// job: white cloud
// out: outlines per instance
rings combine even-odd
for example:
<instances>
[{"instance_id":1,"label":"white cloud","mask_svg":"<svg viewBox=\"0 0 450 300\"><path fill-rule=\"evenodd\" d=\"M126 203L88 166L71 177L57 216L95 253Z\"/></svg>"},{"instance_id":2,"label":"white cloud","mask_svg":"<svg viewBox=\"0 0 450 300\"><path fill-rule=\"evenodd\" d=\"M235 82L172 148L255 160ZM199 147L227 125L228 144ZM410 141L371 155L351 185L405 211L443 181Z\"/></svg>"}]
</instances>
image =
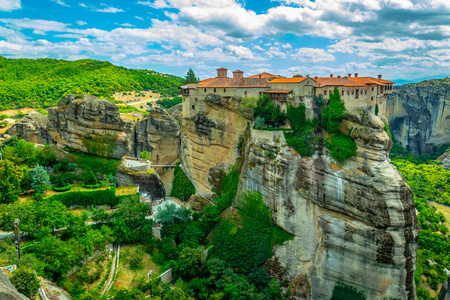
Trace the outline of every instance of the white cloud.
<instances>
[{"instance_id":1,"label":"white cloud","mask_svg":"<svg viewBox=\"0 0 450 300\"><path fill-rule=\"evenodd\" d=\"M4 23L6 26L15 28L24 29L22 28L37 30L41 32L56 31L65 31L68 25L70 24L53 21L44 20L38 19L31 19L27 18L19 19L5 18L0 20L0 22Z\"/></svg>"},{"instance_id":2,"label":"white cloud","mask_svg":"<svg viewBox=\"0 0 450 300\"><path fill-rule=\"evenodd\" d=\"M87 6L87 5L83 3L79 3L79 6L86 8Z\"/></svg>"},{"instance_id":3,"label":"white cloud","mask_svg":"<svg viewBox=\"0 0 450 300\"><path fill-rule=\"evenodd\" d=\"M292 46L292 45L288 43L284 44L283 43L282 48L288 49L293 47Z\"/></svg>"},{"instance_id":4,"label":"white cloud","mask_svg":"<svg viewBox=\"0 0 450 300\"><path fill-rule=\"evenodd\" d=\"M96 9L94 10L98 12L113 13L124 12L124 10L113 7L107 7L105 8L100 9Z\"/></svg>"},{"instance_id":5,"label":"white cloud","mask_svg":"<svg viewBox=\"0 0 450 300\"><path fill-rule=\"evenodd\" d=\"M58 4L63 6L70 7L69 5L62 0L51 0L54 2Z\"/></svg>"},{"instance_id":6,"label":"white cloud","mask_svg":"<svg viewBox=\"0 0 450 300\"><path fill-rule=\"evenodd\" d=\"M299 48L301 49L297 49L296 53L292 55L293 58L305 63L315 63L313 64L330 61L334 61L336 59L335 58L332 54L328 53L323 49L317 48Z\"/></svg>"},{"instance_id":7,"label":"white cloud","mask_svg":"<svg viewBox=\"0 0 450 300\"><path fill-rule=\"evenodd\" d=\"M232 54L241 59L252 59L254 58L252 53L250 49L242 46L230 45L225 47L226 51Z\"/></svg>"},{"instance_id":8,"label":"white cloud","mask_svg":"<svg viewBox=\"0 0 450 300\"><path fill-rule=\"evenodd\" d=\"M76 23L81 26L87 25L87 23L81 20L77 20Z\"/></svg>"},{"instance_id":9,"label":"white cloud","mask_svg":"<svg viewBox=\"0 0 450 300\"><path fill-rule=\"evenodd\" d=\"M21 0L0 0L0 11L4 11L8 12L14 10L20 9L22 8L21 4Z\"/></svg>"},{"instance_id":10,"label":"white cloud","mask_svg":"<svg viewBox=\"0 0 450 300\"><path fill-rule=\"evenodd\" d=\"M256 46L255 44L254 49L261 51L263 51L265 50L261 47L257 45Z\"/></svg>"},{"instance_id":11,"label":"white cloud","mask_svg":"<svg viewBox=\"0 0 450 300\"><path fill-rule=\"evenodd\" d=\"M167 8L172 7L164 0L154 0L153 2L149 1L139 1L138 4L151 7L156 9Z\"/></svg>"},{"instance_id":12,"label":"white cloud","mask_svg":"<svg viewBox=\"0 0 450 300\"><path fill-rule=\"evenodd\" d=\"M145 19L139 16L135 16L135 18L143 21Z\"/></svg>"},{"instance_id":13,"label":"white cloud","mask_svg":"<svg viewBox=\"0 0 450 300\"><path fill-rule=\"evenodd\" d=\"M128 23L121 23L123 24L118 24L124 27L135 27L135 25Z\"/></svg>"}]
</instances>

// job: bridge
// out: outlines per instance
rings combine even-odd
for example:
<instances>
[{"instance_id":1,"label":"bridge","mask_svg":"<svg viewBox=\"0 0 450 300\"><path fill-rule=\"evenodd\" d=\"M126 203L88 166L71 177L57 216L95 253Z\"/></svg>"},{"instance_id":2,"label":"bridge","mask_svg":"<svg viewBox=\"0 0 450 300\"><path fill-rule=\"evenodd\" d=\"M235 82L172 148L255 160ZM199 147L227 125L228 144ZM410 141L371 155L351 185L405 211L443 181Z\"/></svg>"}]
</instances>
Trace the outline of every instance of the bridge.
<instances>
[{"instance_id":1,"label":"bridge","mask_svg":"<svg viewBox=\"0 0 450 300\"><path fill-rule=\"evenodd\" d=\"M175 165L153 165L153 164L150 166L154 168L159 167L164 167L173 168L177 166Z\"/></svg>"}]
</instances>

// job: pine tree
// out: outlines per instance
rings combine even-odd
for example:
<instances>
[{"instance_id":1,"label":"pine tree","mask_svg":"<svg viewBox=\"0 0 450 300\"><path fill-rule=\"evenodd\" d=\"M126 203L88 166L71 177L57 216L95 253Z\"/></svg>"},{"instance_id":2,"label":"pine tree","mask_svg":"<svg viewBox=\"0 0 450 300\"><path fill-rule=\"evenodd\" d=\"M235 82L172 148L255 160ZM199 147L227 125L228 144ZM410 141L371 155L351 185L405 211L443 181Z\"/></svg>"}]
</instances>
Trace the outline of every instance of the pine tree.
<instances>
[{"instance_id":1,"label":"pine tree","mask_svg":"<svg viewBox=\"0 0 450 300\"><path fill-rule=\"evenodd\" d=\"M39 165L35 165L37 166L32 170L31 174L31 178L32 182L31 185L35 191L35 193L39 194L43 193L49 189L51 185L50 182L49 176L45 168Z\"/></svg>"},{"instance_id":2,"label":"pine tree","mask_svg":"<svg viewBox=\"0 0 450 300\"><path fill-rule=\"evenodd\" d=\"M193 70L190 68L185 77L185 84L195 84L199 82L199 78L197 77L196 76Z\"/></svg>"}]
</instances>

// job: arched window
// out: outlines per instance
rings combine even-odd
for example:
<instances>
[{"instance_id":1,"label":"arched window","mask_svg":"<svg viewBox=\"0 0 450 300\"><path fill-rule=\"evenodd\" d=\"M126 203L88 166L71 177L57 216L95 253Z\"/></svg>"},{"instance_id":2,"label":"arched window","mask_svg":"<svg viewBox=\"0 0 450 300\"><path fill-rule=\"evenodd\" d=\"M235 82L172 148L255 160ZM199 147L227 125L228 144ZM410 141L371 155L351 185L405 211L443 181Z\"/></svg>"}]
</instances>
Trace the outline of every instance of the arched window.
<instances>
[{"instance_id":1,"label":"arched window","mask_svg":"<svg viewBox=\"0 0 450 300\"><path fill-rule=\"evenodd\" d=\"M365 95L367 95L367 88L365 91Z\"/></svg>"},{"instance_id":2,"label":"arched window","mask_svg":"<svg viewBox=\"0 0 450 300\"><path fill-rule=\"evenodd\" d=\"M329 90L329 95L331 95L332 94L332 90Z\"/></svg>"},{"instance_id":3,"label":"arched window","mask_svg":"<svg viewBox=\"0 0 450 300\"><path fill-rule=\"evenodd\" d=\"M353 91L352 89L351 94L354 95L354 90Z\"/></svg>"},{"instance_id":4,"label":"arched window","mask_svg":"<svg viewBox=\"0 0 450 300\"><path fill-rule=\"evenodd\" d=\"M341 95L344 95L344 90L342 88Z\"/></svg>"},{"instance_id":5,"label":"arched window","mask_svg":"<svg viewBox=\"0 0 450 300\"><path fill-rule=\"evenodd\" d=\"M216 93L216 88L214 88L214 93Z\"/></svg>"},{"instance_id":6,"label":"arched window","mask_svg":"<svg viewBox=\"0 0 450 300\"><path fill-rule=\"evenodd\" d=\"M347 95L350 95L350 90L347 90Z\"/></svg>"},{"instance_id":7,"label":"arched window","mask_svg":"<svg viewBox=\"0 0 450 300\"><path fill-rule=\"evenodd\" d=\"M325 95L327 95L327 91L325 89L324 94Z\"/></svg>"},{"instance_id":8,"label":"arched window","mask_svg":"<svg viewBox=\"0 0 450 300\"><path fill-rule=\"evenodd\" d=\"M224 88L224 93L226 93L226 88Z\"/></svg>"},{"instance_id":9,"label":"arched window","mask_svg":"<svg viewBox=\"0 0 450 300\"><path fill-rule=\"evenodd\" d=\"M206 93L206 88L204 88L204 92Z\"/></svg>"},{"instance_id":10,"label":"arched window","mask_svg":"<svg viewBox=\"0 0 450 300\"><path fill-rule=\"evenodd\" d=\"M363 95L363 90L361 88L360 94Z\"/></svg>"},{"instance_id":11,"label":"arched window","mask_svg":"<svg viewBox=\"0 0 450 300\"><path fill-rule=\"evenodd\" d=\"M372 87L372 91L374 91L374 87Z\"/></svg>"},{"instance_id":12,"label":"arched window","mask_svg":"<svg viewBox=\"0 0 450 300\"><path fill-rule=\"evenodd\" d=\"M356 89L356 96L355 94L356 97L354 98L358 99L359 97L359 91L360 90Z\"/></svg>"},{"instance_id":13,"label":"arched window","mask_svg":"<svg viewBox=\"0 0 450 300\"><path fill-rule=\"evenodd\" d=\"M244 95L247 96L247 91L246 92L245 90Z\"/></svg>"}]
</instances>

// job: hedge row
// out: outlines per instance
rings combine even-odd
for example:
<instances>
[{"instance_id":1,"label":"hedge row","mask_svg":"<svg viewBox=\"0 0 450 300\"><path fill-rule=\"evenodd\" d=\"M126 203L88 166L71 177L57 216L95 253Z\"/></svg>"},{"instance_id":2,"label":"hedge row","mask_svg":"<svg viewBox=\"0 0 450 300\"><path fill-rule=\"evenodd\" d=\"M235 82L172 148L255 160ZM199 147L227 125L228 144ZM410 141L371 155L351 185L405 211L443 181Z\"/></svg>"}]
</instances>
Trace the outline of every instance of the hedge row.
<instances>
[{"instance_id":1,"label":"hedge row","mask_svg":"<svg viewBox=\"0 0 450 300\"><path fill-rule=\"evenodd\" d=\"M92 185L87 185L83 183L82 186L87 189L97 189L102 187L102 183L100 183Z\"/></svg>"},{"instance_id":2,"label":"hedge row","mask_svg":"<svg viewBox=\"0 0 450 300\"><path fill-rule=\"evenodd\" d=\"M118 205L121 198L115 196L115 187L111 187L110 189L91 191L76 191L68 193L57 194L49 198L49 199L61 201L66 207L77 206L85 207L101 205L108 205L112 207Z\"/></svg>"}]
</instances>

